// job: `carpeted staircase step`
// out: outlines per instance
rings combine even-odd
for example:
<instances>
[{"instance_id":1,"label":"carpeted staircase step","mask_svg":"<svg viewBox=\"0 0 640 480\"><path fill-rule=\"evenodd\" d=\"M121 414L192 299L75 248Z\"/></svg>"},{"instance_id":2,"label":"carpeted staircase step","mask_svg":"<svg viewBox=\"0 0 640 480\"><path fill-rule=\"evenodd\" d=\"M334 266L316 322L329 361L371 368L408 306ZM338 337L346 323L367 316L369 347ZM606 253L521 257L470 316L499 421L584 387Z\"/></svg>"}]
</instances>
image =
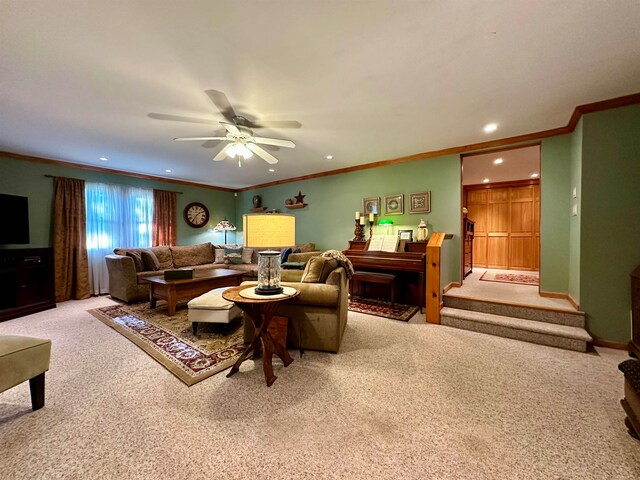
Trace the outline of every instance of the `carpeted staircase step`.
<instances>
[{"instance_id":1,"label":"carpeted staircase step","mask_svg":"<svg viewBox=\"0 0 640 480\"><path fill-rule=\"evenodd\" d=\"M584 329L586 324L584 312L523 305L517 305L499 301L479 299L454 295L444 294L443 299L444 306L464 310L525 319L554 324L577 327Z\"/></svg>"},{"instance_id":2,"label":"carpeted staircase step","mask_svg":"<svg viewBox=\"0 0 640 480\"><path fill-rule=\"evenodd\" d=\"M473 311L447 307L441 309L441 324L453 327L515 339L577 351L585 352L588 344L592 339L584 328L556 324Z\"/></svg>"}]
</instances>

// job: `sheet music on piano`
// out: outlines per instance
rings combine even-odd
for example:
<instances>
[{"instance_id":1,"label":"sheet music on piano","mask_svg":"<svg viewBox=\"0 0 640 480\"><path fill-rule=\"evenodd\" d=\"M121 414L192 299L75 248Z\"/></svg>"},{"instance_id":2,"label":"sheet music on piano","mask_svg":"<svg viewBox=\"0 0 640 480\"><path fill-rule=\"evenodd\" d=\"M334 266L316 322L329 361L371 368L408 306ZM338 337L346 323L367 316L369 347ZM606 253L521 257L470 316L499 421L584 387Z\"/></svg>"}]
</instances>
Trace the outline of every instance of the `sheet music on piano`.
<instances>
[{"instance_id":1,"label":"sheet music on piano","mask_svg":"<svg viewBox=\"0 0 640 480\"><path fill-rule=\"evenodd\" d=\"M399 235L373 235L370 240L368 250L373 251L396 252L399 240Z\"/></svg>"}]
</instances>

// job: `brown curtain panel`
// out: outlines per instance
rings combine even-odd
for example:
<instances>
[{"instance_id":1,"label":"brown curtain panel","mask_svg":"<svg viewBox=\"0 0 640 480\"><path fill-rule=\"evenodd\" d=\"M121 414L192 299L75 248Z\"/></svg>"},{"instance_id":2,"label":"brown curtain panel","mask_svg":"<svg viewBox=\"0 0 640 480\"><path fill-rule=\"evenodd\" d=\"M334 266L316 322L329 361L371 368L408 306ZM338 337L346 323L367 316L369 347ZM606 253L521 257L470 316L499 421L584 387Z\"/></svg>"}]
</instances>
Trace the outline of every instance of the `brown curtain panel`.
<instances>
[{"instance_id":1,"label":"brown curtain panel","mask_svg":"<svg viewBox=\"0 0 640 480\"><path fill-rule=\"evenodd\" d=\"M152 240L153 246L176 245L177 229L176 212L177 207L176 192L158 190L154 190L153 223L153 236Z\"/></svg>"},{"instance_id":2,"label":"brown curtain panel","mask_svg":"<svg viewBox=\"0 0 640 480\"><path fill-rule=\"evenodd\" d=\"M88 258L86 246L85 182L83 180L66 178L54 178L54 251L56 303L72 299L84 299L90 297L88 267Z\"/></svg>"}]
</instances>

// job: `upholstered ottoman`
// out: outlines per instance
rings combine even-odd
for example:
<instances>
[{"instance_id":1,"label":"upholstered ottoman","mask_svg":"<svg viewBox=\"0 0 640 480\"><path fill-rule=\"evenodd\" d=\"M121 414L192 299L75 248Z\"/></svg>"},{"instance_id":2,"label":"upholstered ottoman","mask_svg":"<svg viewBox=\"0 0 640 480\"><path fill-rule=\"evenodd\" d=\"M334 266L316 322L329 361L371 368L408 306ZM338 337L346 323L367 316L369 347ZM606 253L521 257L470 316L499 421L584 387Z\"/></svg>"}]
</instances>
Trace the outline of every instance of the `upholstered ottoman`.
<instances>
[{"instance_id":1,"label":"upholstered ottoman","mask_svg":"<svg viewBox=\"0 0 640 480\"><path fill-rule=\"evenodd\" d=\"M192 324L193 334L197 335L197 325L200 323L211 323L227 325L234 319L242 315L242 310L233 303L222 298L222 292L230 287L222 287L210 291L200 296L193 299L188 302L188 316L189 320Z\"/></svg>"},{"instance_id":2,"label":"upholstered ottoman","mask_svg":"<svg viewBox=\"0 0 640 480\"><path fill-rule=\"evenodd\" d=\"M51 340L20 336L4 336L0 337L0 392L4 391L17 385L29 380L32 406L32 410L36 410L43 407L45 402L45 372L49 369L51 345Z\"/></svg>"}]
</instances>

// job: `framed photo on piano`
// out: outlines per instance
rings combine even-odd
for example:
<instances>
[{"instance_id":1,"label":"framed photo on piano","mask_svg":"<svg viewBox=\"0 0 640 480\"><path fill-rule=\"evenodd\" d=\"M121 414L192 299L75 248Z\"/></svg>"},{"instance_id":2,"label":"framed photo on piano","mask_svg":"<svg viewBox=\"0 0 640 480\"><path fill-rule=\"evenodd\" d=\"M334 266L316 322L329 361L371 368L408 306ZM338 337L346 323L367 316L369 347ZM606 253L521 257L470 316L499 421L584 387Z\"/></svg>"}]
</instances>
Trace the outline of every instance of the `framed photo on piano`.
<instances>
[{"instance_id":1,"label":"framed photo on piano","mask_svg":"<svg viewBox=\"0 0 640 480\"><path fill-rule=\"evenodd\" d=\"M413 241L412 236L413 232L412 228L407 230L398 230L398 234L401 241L402 240L409 241L409 242Z\"/></svg>"}]
</instances>

